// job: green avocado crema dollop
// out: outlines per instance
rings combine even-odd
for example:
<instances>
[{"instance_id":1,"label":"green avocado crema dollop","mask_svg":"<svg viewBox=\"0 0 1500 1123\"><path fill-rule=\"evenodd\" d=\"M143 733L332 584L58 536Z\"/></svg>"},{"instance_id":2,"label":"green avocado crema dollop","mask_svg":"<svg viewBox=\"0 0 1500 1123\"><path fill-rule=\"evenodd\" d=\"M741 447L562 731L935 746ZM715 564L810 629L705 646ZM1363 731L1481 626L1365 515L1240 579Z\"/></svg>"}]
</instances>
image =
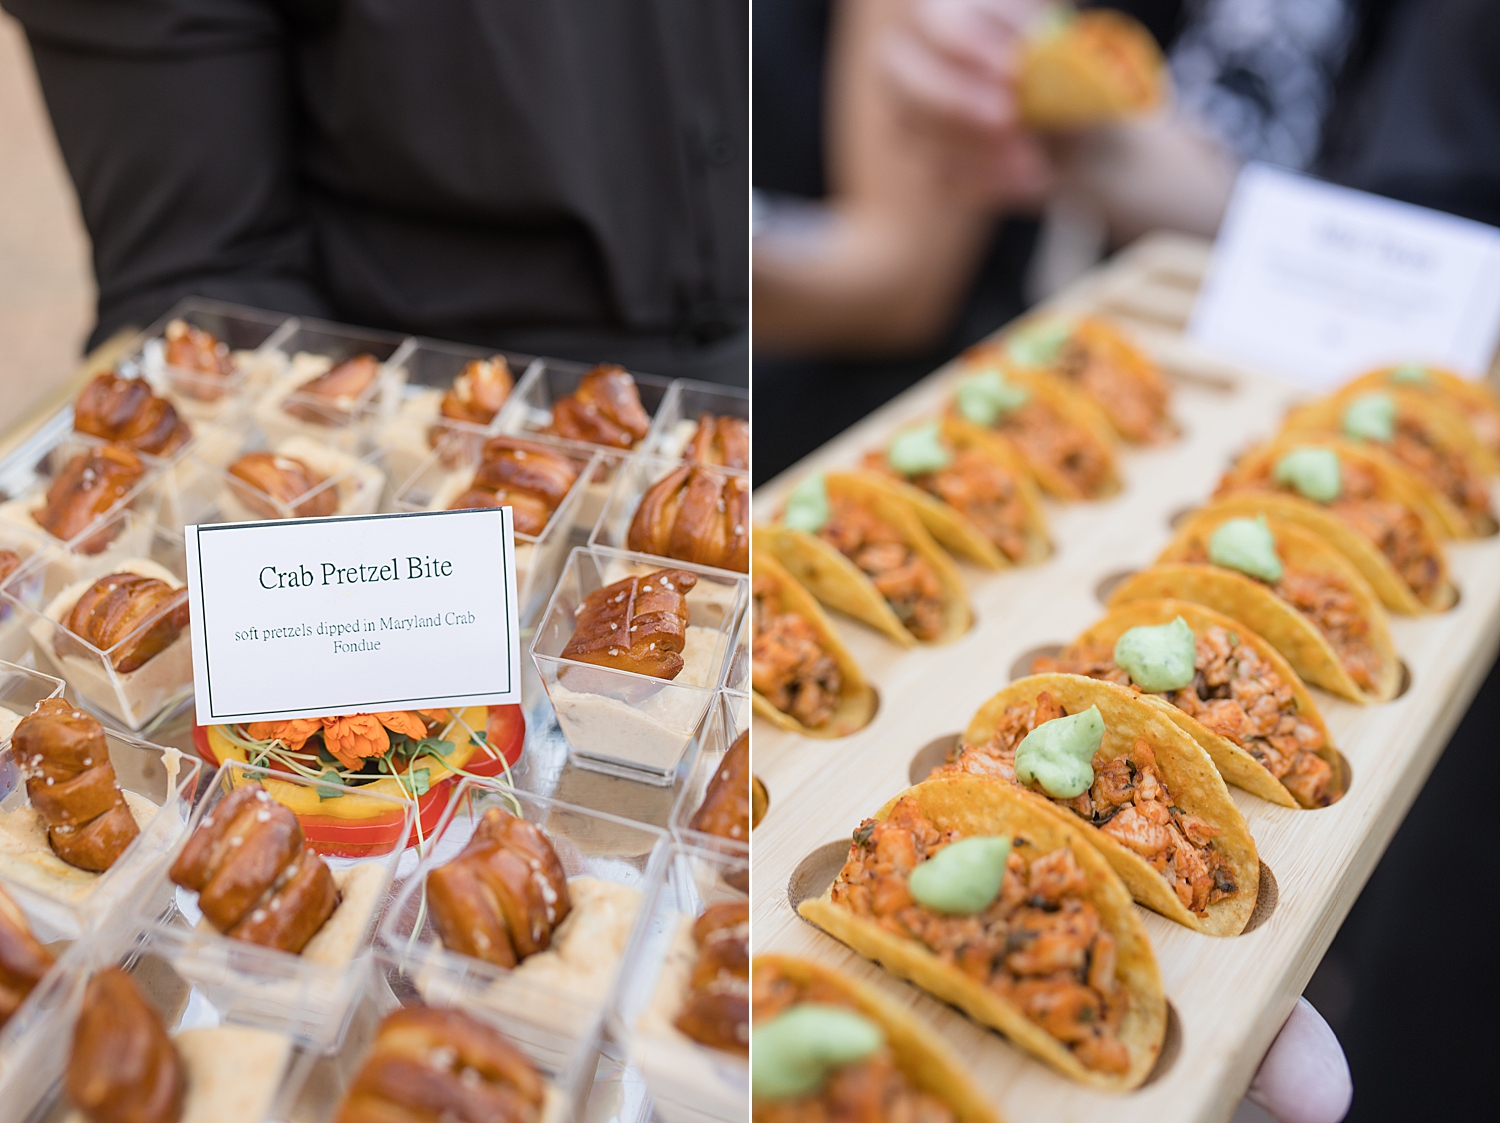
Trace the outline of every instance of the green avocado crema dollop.
<instances>
[{"instance_id":1,"label":"green avocado crema dollop","mask_svg":"<svg viewBox=\"0 0 1500 1123\"><path fill-rule=\"evenodd\" d=\"M821 1088L834 1069L862 1060L875 1052L885 1043L882 1028L852 1009L820 1003L800 1003L752 1031L752 1092L756 1099L786 1099L812 1094Z\"/></svg>"},{"instance_id":2,"label":"green avocado crema dollop","mask_svg":"<svg viewBox=\"0 0 1500 1123\"><path fill-rule=\"evenodd\" d=\"M988 370L963 383L957 394L957 407L960 414L970 422L983 426L993 425L998 418L1024 405L1029 398L1029 392L1026 388L1010 384L999 371Z\"/></svg>"},{"instance_id":3,"label":"green avocado crema dollop","mask_svg":"<svg viewBox=\"0 0 1500 1123\"><path fill-rule=\"evenodd\" d=\"M1299 447L1285 454L1275 463L1273 477L1277 483L1288 485L1305 498L1320 503L1329 503L1338 498L1341 491L1341 472L1337 453L1331 449L1315 447Z\"/></svg>"},{"instance_id":4,"label":"green avocado crema dollop","mask_svg":"<svg viewBox=\"0 0 1500 1123\"><path fill-rule=\"evenodd\" d=\"M1048 721L1032 730L1017 748L1014 764L1016 776L1024 784L1036 783L1050 796L1061 799L1072 799L1088 790L1094 782L1092 759L1101 746L1106 726L1097 706L1091 706L1088 710Z\"/></svg>"},{"instance_id":5,"label":"green avocado crema dollop","mask_svg":"<svg viewBox=\"0 0 1500 1123\"><path fill-rule=\"evenodd\" d=\"M825 479L822 473L816 473L805 478L794 488L787 501L782 520L785 526L812 534L818 533L827 523L831 517L831 506L828 498Z\"/></svg>"},{"instance_id":6,"label":"green avocado crema dollop","mask_svg":"<svg viewBox=\"0 0 1500 1123\"><path fill-rule=\"evenodd\" d=\"M1396 423L1396 402L1389 393L1374 392L1357 396L1348 403L1342 418L1342 430L1349 438L1388 443L1394 438Z\"/></svg>"},{"instance_id":7,"label":"green avocado crema dollop","mask_svg":"<svg viewBox=\"0 0 1500 1123\"><path fill-rule=\"evenodd\" d=\"M951 843L914 869L909 877L908 888L917 902L936 911L948 914L971 915L984 911L999 895L1011 846L1011 839L1003 836L973 836Z\"/></svg>"},{"instance_id":8,"label":"green avocado crema dollop","mask_svg":"<svg viewBox=\"0 0 1500 1123\"><path fill-rule=\"evenodd\" d=\"M892 469L904 476L915 476L940 470L950 465L954 458L953 453L942 441L939 422L934 421L901 433L893 440L886 453L886 461Z\"/></svg>"},{"instance_id":9,"label":"green avocado crema dollop","mask_svg":"<svg viewBox=\"0 0 1500 1123\"><path fill-rule=\"evenodd\" d=\"M1055 363L1074 329L1073 323L1066 318L1050 317L1027 325L1011 333L1006 340L1006 353L1012 361L1023 366L1045 367Z\"/></svg>"},{"instance_id":10,"label":"green avocado crema dollop","mask_svg":"<svg viewBox=\"0 0 1500 1123\"><path fill-rule=\"evenodd\" d=\"M1422 384L1430 381L1430 375L1427 368L1418 364L1406 364L1393 369L1389 377L1392 382L1399 384Z\"/></svg>"},{"instance_id":11,"label":"green avocado crema dollop","mask_svg":"<svg viewBox=\"0 0 1500 1123\"><path fill-rule=\"evenodd\" d=\"M1190 626L1179 616L1170 623L1153 626L1146 625L1133 627L1121 634L1114 647L1113 656L1117 665L1126 670L1133 682L1149 693L1157 693L1181 689L1193 681L1195 674L1195 636Z\"/></svg>"},{"instance_id":12,"label":"green avocado crema dollop","mask_svg":"<svg viewBox=\"0 0 1500 1123\"><path fill-rule=\"evenodd\" d=\"M1236 518L1227 520L1215 529L1209 539L1208 554L1213 564L1238 571L1273 584L1282 578L1284 567L1277 553L1274 536L1263 516L1256 518Z\"/></svg>"}]
</instances>

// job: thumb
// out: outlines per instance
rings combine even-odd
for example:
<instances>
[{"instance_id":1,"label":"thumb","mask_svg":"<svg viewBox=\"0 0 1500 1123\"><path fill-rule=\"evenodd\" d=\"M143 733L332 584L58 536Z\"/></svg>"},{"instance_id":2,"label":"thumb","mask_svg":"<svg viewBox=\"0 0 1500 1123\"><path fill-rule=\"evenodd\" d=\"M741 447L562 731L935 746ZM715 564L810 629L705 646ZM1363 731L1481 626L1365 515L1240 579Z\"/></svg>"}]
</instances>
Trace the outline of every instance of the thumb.
<instances>
[{"instance_id":1,"label":"thumb","mask_svg":"<svg viewBox=\"0 0 1500 1123\"><path fill-rule=\"evenodd\" d=\"M1306 998L1300 998L1269 1050L1246 1093L1249 1099L1275 1116L1282 1123L1338 1123L1346 1116L1352 1101L1353 1088L1348 1064L1335 1034Z\"/></svg>"}]
</instances>

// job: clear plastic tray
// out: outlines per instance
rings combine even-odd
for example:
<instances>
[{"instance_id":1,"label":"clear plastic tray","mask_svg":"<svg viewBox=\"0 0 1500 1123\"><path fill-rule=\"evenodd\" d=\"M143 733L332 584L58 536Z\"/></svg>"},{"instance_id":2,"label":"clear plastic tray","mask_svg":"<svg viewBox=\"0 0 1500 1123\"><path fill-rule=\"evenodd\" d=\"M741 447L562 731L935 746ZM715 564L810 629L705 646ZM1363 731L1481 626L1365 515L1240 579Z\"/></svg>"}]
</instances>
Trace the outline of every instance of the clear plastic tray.
<instances>
[{"instance_id":1,"label":"clear plastic tray","mask_svg":"<svg viewBox=\"0 0 1500 1123\"><path fill-rule=\"evenodd\" d=\"M698 418L705 413L720 416L736 417L749 422L749 392L738 388L678 378L670 387L657 414L653 432L641 451L644 455L680 461L697 430Z\"/></svg>"},{"instance_id":2,"label":"clear plastic tray","mask_svg":"<svg viewBox=\"0 0 1500 1123\"><path fill-rule=\"evenodd\" d=\"M133 671L121 673L114 667L120 653L135 637L156 624L162 613L153 614L106 652L68 631L61 623L93 581L115 572L136 572L166 580L180 588L186 583L182 538L126 510L104 527L122 526L105 553L75 557L74 581L49 594L50 580L38 580L33 569L22 569L0 592L20 613L39 667L66 680L70 696L88 710L139 731L157 715L186 699L192 692L192 662L188 628L184 628L173 643Z\"/></svg>"},{"instance_id":3,"label":"clear plastic tray","mask_svg":"<svg viewBox=\"0 0 1500 1123\"><path fill-rule=\"evenodd\" d=\"M9 741L0 750L0 815L6 819L6 835L29 838L0 854L0 883L26 914L34 934L44 945L77 940L86 933L120 929L139 901L139 892L158 870L184 832L192 810L202 768L198 758L103 727L117 782L136 813L141 832L106 872L94 875L65 864L53 854L35 812L30 809L21 766Z\"/></svg>"},{"instance_id":4,"label":"clear plastic tray","mask_svg":"<svg viewBox=\"0 0 1500 1123\"><path fill-rule=\"evenodd\" d=\"M608 1022L610 1036L631 1063L643 1074L654 1102L655 1117L665 1123L743 1123L749 1112L749 1067L747 1059L701 1045L677 1031L672 1023L680 1007L686 981L684 967L691 965L691 927L696 917L713 904L747 899L748 863L747 858L675 842L669 847L663 873L644 923L637 927ZM669 953L675 950L677 970L668 969Z\"/></svg>"},{"instance_id":5,"label":"clear plastic tray","mask_svg":"<svg viewBox=\"0 0 1500 1123\"><path fill-rule=\"evenodd\" d=\"M617 473L610 495L589 539L590 546L624 551L633 549L629 540L630 526L645 494L660 481L683 466L679 461L639 456L628 459ZM749 484L748 474L714 467L712 472ZM681 561L666 555L647 555L660 558L665 565L682 565ZM711 567L712 572L743 575L742 571ZM744 533L750 533L747 525Z\"/></svg>"},{"instance_id":6,"label":"clear plastic tray","mask_svg":"<svg viewBox=\"0 0 1500 1123\"><path fill-rule=\"evenodd\" d=\"M537 1062L556 1067L581 1043L593 1037L601 1022L642 903L651 893L668 835L643 824L487 782L469 780L461 785L429 844L421 866L404 881L380 931L381 946L399 961L407 977L428 1001L460 1007L502 1026ZM490 807L500 807L535 824L548 836L569 878L576 917L565 921L552 950L530 957L516 969L506 969L445 949L427 904L425 890L427 872L454 859L469 842L479 821ZM612 959L607 948L617 938L619 951Z\"/></svg>"},{"instance_id":7,"label":"clear plastic tray","mask_svg":"<svg viewBox=\"0 0 1500 1123\"><path fill-rule=\"evenodd\" d=\"M247 996L232 983L209 989L198 985L177 970L159 941L149 935L120 947L75 946L44 979L0 1035L0 1099L7 1123L58 1123L74 1117L64 1090L76 1026L91 975L105 966L119 965L132 977L143 995L159 1012L186 1068L188 1089L183 1118L212 1119L220 1123L265 1123L292 1119L293 1104L318 1055L298 1043L286 1026L246 1022L238 1015ZM231 1114L220 1100L202 1101L205 1088L222 1087L226 1079L234 1080L232 1090L242 1114Z\"/></svg>"},{"instance_id":8,"label":"clear plastic tray","mask_svg":"<svg viewBox=\"0 0 1500 1123\"><path fill-rule=\"evenodd\" d=\"M174 885L169 878L170 862L163 862L143 899L137 919L154 934L177 971L213 996L227 985L232 998L217 999L248 1025L284 1026L296 1036L323 1046L334 1046L341 1037L358 984L361 965L390 896L391 881L404 855L415 815L411 801L354 792L332 796L314 780L230 761L216 771L181 841L235 788L251 782L261 783L272 797L297 809L310 843L322 853L343 893L343 902L301 954L296 955L228 938L203 921L195 893Z\"/></svg>"},{"instance_id":9,"label":"clear plastic tray","mask_svg":"<svg viewBox=\"0 0 1500 1123\"><path fill-rule=\"evenodd\" d=\"M671 783L681 760L715 698L731 652L747 583L744 579L718 571L670 562L670 566L694 572L699 581L687 595L690 627L687 665L674 681L563 658L561 653L574 632L577 609L588 594L625 577L664 568L659 562L626 553L580 548L573 551L537 629L530 651L561 728L579 763L662 786Z\"/></svg>"},{"instance_id":10,"label":"clear plastic tray","mask_svg":"<svg viewBox=\"0 0 1500 1123\"><path fill-rule=\"evenodd\" d=\"M385 386L376 407L375 440L382 447L393 487L401 487L419 471L436 447L430 437L431 427L439 422L442 398L471 362L501 358L506 362L513 379L512 395L538 360L531 356L421 338L413 340L402 361L405 382ZM498 431L504 405L485 426L444 419L442 443L447 443L456 462L476 455L485 438Z\"/></svg>"},{"instance_id":11,"label":"clear plastic tray","mask_svg":"<svg viewBox=\"0 0 1500 1123\"><path fill-rule=\"evenodd\" d=\"M585 452L575 444L541 436L517 437L499 434L486 439L519 448L541 447L571 459L579 469L578 478L538 536L515 533L515 559L519 604L519 617L523 628L533 623L555 585L567 555L570 533L595 473L602 468L603 456ZM439 449L432 451L393 499L393 506L400 511L445 510L467 487L478 464L481 447L469 449L461 435L447 439Z\"/></svg>"}]
</instances>

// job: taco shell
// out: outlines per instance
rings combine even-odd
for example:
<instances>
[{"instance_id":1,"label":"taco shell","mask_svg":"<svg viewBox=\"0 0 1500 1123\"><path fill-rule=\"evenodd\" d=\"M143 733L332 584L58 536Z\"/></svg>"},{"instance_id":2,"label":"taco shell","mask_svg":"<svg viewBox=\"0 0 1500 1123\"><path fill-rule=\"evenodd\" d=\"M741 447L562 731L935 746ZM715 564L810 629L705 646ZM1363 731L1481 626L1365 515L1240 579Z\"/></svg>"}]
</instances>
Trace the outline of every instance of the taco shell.
<instances>
[{"instance_id":1,"label":"taco shell","mask_svg":"<svg viewBox=\"0 0 1500 1123\"><path fill-rule=\"evenodd\" d=\"M1249 451L1224 475L1213 504L1239 514L1264 512L1312 531L1354 564L1389 610L1400 613L1415 614L1448 610L1457 600L1457 591L1448 576L1448 565L1437 521L1427 508L1410 473L1384 453L1336 436L1312 434L1285 435ZM1440 577L1428 601L1421 601L1379 548L1324 506L1291 493L1259 488L1283 453L1298 447L1330 448L1343 460L1369 468L1377 481L1377 497L1411 509L1422 521L1424 545L1437 562Z\"/></svg>"},{"instance_id":2,"label":"taco shell","mask_svg":"<svg viewBox=\"0 0 1500 1123\"><path fill-rule=\"evenodd\" d=\"M1114 1091L1137 1087L1148 1077L1160 1051L1166 1027L1166 1004L1159 971L1143 925L1126 888L1080 829L1009 784L968 775L929 779L902 794L916 799L925 814L946 829L956 829L966 835L1003 833L1014 836L1016 849L1032 858L1067 845L1089 879L1092 901L1117 944L1117 980L1130 994L1130 1005L1118 1034L1131 1056L1130 1068L1123 1076L1100 1073L1084 1067L1066 1046L1028 1018L1014 1003L943 961L918 942L897 935L831 901L831 889L820 898L805 900L798 909L802 916L857 952L992 1028L1065 1075L1086 1084ZM885 819L897 801L892 799L875 817Z\"/></svg>"},{"instance_id":3,"label":"taco shell","mask_svg":"<svg viewBox=\"0 0 1500 1123\"><path fill-rule=\"evenodd\" d=\"M1133 627L1168 624L1180 616L1196 635L1217 624L1237 633L1241 642L1253 649L1291 688L1299 715L1319 730L1325 743L1319 755L1329 763L1337 780L1335 801L1344 794L1342 762L1311 694L1285 658L1273 646L1243 622L1196 603L1176 598L1123 602L1075 639L1074 645L1086 644L1111 649L1122 634ZM1245 749L1216 733L1160 695L1142 692L1139 696L1182 728L1207 752L1225 782L1282 806L1296 808L1301 806L1290 791Z\"/></svg>"},{"instance_id":4,"label":"taco shell","mask_svg":"<svg viewBox=\"0 0 1500 1123\"><path fill-rule=\"evenodd\" d=\"M1208 935L1231 936L1240 934L1253 911L1259 884L1259 863L1256 848L1244 819L1208 753L1169 717L1127 688L1108 682L1067 674L1037 674L1017 680L987 700L965 729L964 743L982 744L990 739L1008 707L1031 702L1045 690L1071 715L1097 705L1107 727L1100 751L1109 760L1130 752L1139 736L1154 749L1160 775L1180 810L1200 817L1222 831L1214 841L1234 873L1238 892L1209 906L1206 917L1200 917L1185 907L1163 878L1140 856L1040 793L1017 787L1016 791L1049 813L1062 817L1077 828L1103 854L1137 902L1178 923Z\"/></svg>"},{"instance_id":5,"label":"taco shell","mask_svg":"<svg viewBox=\"0 0 1500 1123\"><path fill-rule=\"evenodd\" d=\"M1500 474L1500 397L1488 382L1470 380L1450 371L1434 367L1423 367L1425 378L1419 381L1400 381L1394 377L1401 367L1391 366L1372 371L1355 379L1344 387L1343 392L1354 393L1393 387L1398 387L1444 403L1458 416L1464 420L1487 455L1483 468L1487 475Z\"/></svg>"},{"instance_id":6,"label":"taco shell","mask_svg":"<svg viewBox=\"0 0 1500 1123\"><path fill-rule=\"evenodd\" d=\"M1013 564L1027 564L1041 561L1051 553L1051 545L1039 491L1028 467L1011 442L999 434L975 425L961 418L949 416L941 419L941 433L944 443L956 451L975 450L1003 469L1014 481L1026 514L1026 550L1018 562L1012 563L967 515L931 493L903 479L876 473L870 473L913 509L930 535L951 554L989 569L1000 569Z\"/></svg>"},{"instance_id":7,"label":"taco shell","mask_svg":"<svg viewBox=\"0 0 1500 1123\"><path fill-rule=\"evenodd\" d=\"M904 646L913 646L918 642L863 571L830 544L815 535L780 525L758 526L753 531L753 550L766 552L774 556L796 580L825 605L870 625ZM927 532L909 504L868 473L827 473L825 483L830 497L845 497L873 511L880 520L898 531L908 547L931 564L943 586L945 599L945 627L935 643L952 642L967 631L973 620L962 578L955 564Z\"/></svg>"},{"instance_id":8,"label":"taco shell","mask_svg":"<svg viewBox=\"0 0 1500 1123\"><path fill-rule=\"evenodd\" d=\"M836 738L850 735L867 725L875 713L878 704L875 692L864 677L857 663L840 640L831 622L811 594L799 584L769 551L758 551L752 561L752 574L756 585L768 580L775 588L773 596L780 611L794 613L808 622L839 669L842 685L839 703L826 723L818 728L807 727L794 717L778 709L758 691L752 692L752 704L755 712L780 728L806 736L818 738Z\"/></svg>"},{"instance_id":9,"label":"taco shell","mask_svg":"<svg viewBox=\"0 0 1500 1123\"><path fill-rule=\"evenodd\" d=\"M1068 15L1058 13L1028 41L1023 52L1018 88L1022 119L1028 128L1043 130L1075 130L1114 121L1154 108L1163 98L1166 79L1162 55L1152 35L1137 20L1114 10L1092 10Z\"/></svg>"},{"instance_id":10,"label":"taco shell","mask_svg":"<svg viewBox=\"0 0 1500 1123\"><path fill-rule=\"evenodd\" d=\"M1396 384L1384 389L1396 403L1397 416L1414 422L1430 443L1447 453L1460 458L1474 476L1483 477L1492 474L1487 466L1491 458L1466 422L1441 399ZM1446 538L1471 538L1494 534L1498 528L1493 515L1476 517L1467 512L1435 484L1391 455L1391 459L1407 474L1423 504L1436 520ZM1350 391L1346 389L1330 397L1294 409L1287 416L1283 428L1288 433L1316 432L1336 434L1341 433L1344 411L1352 400L1369 390ZM1365 443L1375 452L1385 452L1380 445Z\"/></svg>"},{"instance_id":11,"label":"taco shell","mask_svg":"<svg viewBox=\"0 0 1500 1123\"><path fill-rule=\"evenodd\" d=\"M1057 499L1073 501L1105 498L1118 492L1121 486L1114 446L1114 432L1105 414L1089 396L1060 376L1042 369L1020 367L1007 362L996 344L970 350L964 364L965 378L989 369L1002 371L1007 382L1026 389L1030 395L1049 407L1063 421L1080 429L1109 467L1102 485L1093 493L1086 493L1051 465L1030 457L1018 442L1013 445L1043 492ZM954 403L949 414L963 420ZM1005 435L1002 427L992 431L1001 436Z\"/></svg>"},{"instance_id":12,"label":"taco shell","mask_svg":"<svg viewBox=\"0 0 1500 1123\"><path fill-rule=\"evenodd\" d=\"M896 1064L913 1086L948 1104L959 1123L1000 1123L1000 1117L974 1083L963 1063L950 1046L908 1008L890 1000L873 987L808 960L779 955L757 955L752 961L752 974L769 970L805 987L816 983L839 993L850 1006L881 1027Z\"/></svg>"}]
</instances>

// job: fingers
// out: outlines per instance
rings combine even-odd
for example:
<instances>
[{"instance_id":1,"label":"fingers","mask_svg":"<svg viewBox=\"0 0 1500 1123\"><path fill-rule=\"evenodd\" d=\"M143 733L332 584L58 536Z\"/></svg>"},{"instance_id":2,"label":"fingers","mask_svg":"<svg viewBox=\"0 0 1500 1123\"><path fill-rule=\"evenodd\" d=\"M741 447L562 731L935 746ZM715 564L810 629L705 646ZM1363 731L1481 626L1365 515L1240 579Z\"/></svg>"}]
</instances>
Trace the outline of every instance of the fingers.
<instances>
[{"instance_id":1,"label":"fingers","mask_svg":"<svg viewBox=\"0 0 1500 1123\"><path fill-rule=\"evenodd\" d=\"M1284 1123L1337 1123L1347 1114L1352 1100L1352 1082L1347 1062L1336 1035L1311 1004L1301 997L1267 1054L1249 1087L1247 1097Z\"/></svg>"}]
</instances>

